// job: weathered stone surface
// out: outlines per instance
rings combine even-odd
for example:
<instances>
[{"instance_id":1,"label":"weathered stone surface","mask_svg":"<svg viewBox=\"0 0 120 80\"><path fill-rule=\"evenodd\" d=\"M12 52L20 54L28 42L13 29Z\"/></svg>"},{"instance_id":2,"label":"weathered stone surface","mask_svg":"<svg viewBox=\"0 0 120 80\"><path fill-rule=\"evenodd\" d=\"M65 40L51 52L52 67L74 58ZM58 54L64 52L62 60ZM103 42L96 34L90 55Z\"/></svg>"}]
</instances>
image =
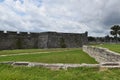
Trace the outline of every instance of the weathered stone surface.
<instances>
[{"instance_id":1,"label":"weathered stone surface","mask_svg":"<svg viewBox=\"0 0 120 80\"><path fill-rule=\"evenodd\" d=\"M76 33L63 33L51 32L35 33L30 33L30 34L26 32L21 32L18 34L17 32L13 32L7 31L9 32L5 33L2 31L0 31L0 50L7 49L22 49L37 48L67 48L82 47L82 45L84 45L88 43L87 37L87 33L78 34Z\"/></svg>"},{"instance_id":2,"label":"weathered stone surface","mask_svg":"<svg viewBox=\"0 0 120 80\"><path fill-rule=\"evenodd\" d=\"M97 64L84 64L86 63L80 64L58 64L60 63L54 64L41 63L31 62L0 62L0 64L9 64L13 66L20 66L33 67L43 67L48 68L52 70L57 70L62 69L67 70L69 68L85 67L98 68L100 68L100 71L107 70L105 69L112 68L120 68L120 62L108 62Z\"/></svg>"},{"instance_id":3,"label":"weathered stone surface","mask_svg":"<svg viewBox=\"0 0 120 80\"><path fill-rule=\"evenodd\" d=\"M105 48L99 48L101 47L97 48L99 47L89 46L83 46L83 51L87 53L92 57L96 59L96 61L101 62L120 62L120 54L113 52Z\"/></svg>"},{"instance_id":4,"label":"weathered stone surface","mask_svg":"<svg viewBox=\"0 0 120 80\"><path fill-rule=\"evenodd\" d=\"M29 64L29 62L13 62L12 66L13 65L20 66L28 66Z\"/></svg>"}]
</instances>

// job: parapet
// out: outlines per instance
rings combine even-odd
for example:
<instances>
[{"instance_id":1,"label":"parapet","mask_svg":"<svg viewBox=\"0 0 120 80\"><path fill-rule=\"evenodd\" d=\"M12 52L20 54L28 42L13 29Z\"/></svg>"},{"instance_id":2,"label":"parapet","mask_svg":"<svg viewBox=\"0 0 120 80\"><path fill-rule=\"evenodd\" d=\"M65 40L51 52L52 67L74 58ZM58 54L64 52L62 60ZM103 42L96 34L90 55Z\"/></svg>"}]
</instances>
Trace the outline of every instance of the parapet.
<instances>
[{"instance_id":1,"label":"parapet","mask_svg":"<svg viewBox=\"0 0 120 80\"><path fill-rule=\"evenodd\" d=\"M49 32L51 31L47 32L40 32L42 33L34 32L24 32L10 31L2 31L1 29L0 34L1 35L10 35L8 34L12 35L16 35L27 36L35 36L44 35L42 36L47 35L52 35L65 36L63 35L68 36L87 36L88 34L88 32L82 33L68 33L54 32Z\"/></svg>"},{"instance_id":2,"label":"parapet","mask_svg":"<svg viewBox=\"0 0 120 80\"><path fill-rule=\"evenodd\" d=\"M4 32L5 31L0 31L0 34L3 34Z\"/></svg>"},{"instance_id":3,"label":"parapet","mask_svg":"<svg viewBox=\"0 0 120 80\"><path fill-rule=\"evenodd\" d=\"M7 34L17 34L17 32L9 31L7 31Z\"/></svg>"},{"instance_id":4,"label":"parapet","mask_svg":"<svg viewBox=\"0 0 120 80\"><path fill-rule=\"evenodd\" d=\"M27 35L28 35L28 32L21 32L18 34Z\"/></svg>"}]
</instances>

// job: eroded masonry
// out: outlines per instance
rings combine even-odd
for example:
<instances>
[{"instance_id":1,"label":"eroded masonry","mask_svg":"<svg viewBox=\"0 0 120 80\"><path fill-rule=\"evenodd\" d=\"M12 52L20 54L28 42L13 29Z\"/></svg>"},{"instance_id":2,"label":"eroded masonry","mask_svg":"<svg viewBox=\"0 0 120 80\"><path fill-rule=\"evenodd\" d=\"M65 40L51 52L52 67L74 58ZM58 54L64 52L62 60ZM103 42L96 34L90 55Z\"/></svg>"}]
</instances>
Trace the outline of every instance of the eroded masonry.
<instances>
[{"instance_id":1,"label":"eroded masonry","mask_svg":"<svg viewBox=\"0 0 120 80\"><path fill-rule=\"evenodd\" d=\"M5 31L0 31L0 50L7 49L23 49L38 48L74 48L81 47L86 44L88 44L88 40L87 38L88 34L87 32L79 34L80 33L65 33L49 32L35 33L19 32L20 33L10 31L4 32Z\"/></svg>"}]
</instances>

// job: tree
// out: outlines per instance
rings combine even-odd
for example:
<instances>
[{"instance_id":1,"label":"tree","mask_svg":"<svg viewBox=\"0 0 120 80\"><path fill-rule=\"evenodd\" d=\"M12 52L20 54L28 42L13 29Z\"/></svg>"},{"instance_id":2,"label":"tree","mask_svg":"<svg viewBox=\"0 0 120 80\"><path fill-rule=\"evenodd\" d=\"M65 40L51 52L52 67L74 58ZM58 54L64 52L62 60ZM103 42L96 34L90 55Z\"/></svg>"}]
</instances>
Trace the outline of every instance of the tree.
<instances>
[{"instance_id":1,"label":"tree","mask_svg":"<svg viewBox=\"0 0 120 80\"><path fill-rule=\"evenodd\" d=\"M120 26L119 25L115 25L111 27L112 32L111 30L110 33L112 35L113 35L117 43L118 39L118 36L120 32Z\"/></svg>"},{"instance_id":2,"label":"tree","mask_svg":"<svg viewBox=\"0 0 120 80\"><path fill-rule=\"evenodd\" d=\"M95 37L89 36L88 39L89 42L95 42L96 41Z\"/></svg>"},{"instance_id":3,"label":"tree","mask_svg":"<svg viewBox=\"0 0 120 80\"><path fill-rule=\"evenodd\" d=\"M118 33L120 38L120 31Z\"/></svg>"},{"instance_id":4,"label":"tree","mask_svg":"<svg viewBox=\"0 0 120 80\"><path fill-rule=\"evenodd\" d=\"M110 42L110 36L108 35L106 36L105 37L105 42Z\"/></svg>"}]
</instances>

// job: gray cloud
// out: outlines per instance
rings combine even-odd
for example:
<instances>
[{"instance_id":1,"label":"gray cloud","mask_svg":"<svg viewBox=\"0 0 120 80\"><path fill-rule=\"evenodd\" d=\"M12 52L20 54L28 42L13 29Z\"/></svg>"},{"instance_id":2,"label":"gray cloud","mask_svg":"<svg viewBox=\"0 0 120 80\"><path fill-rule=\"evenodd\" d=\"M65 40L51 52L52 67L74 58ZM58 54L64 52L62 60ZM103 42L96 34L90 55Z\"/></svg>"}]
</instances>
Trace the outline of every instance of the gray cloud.
<instances>
[{"instance_id":1,"label":"gray cloud","mask_svg":"<svg viewBox=\"0 0 120 80\"><path fill-rule=\"evenodd\" d=\"M1 2L0 3L0 16L1 14L0 21L0 29L3 30L8 30L27 31L33 31L38 32L45 31L49 31L68 32L77 32L79 33L87 31L89 32L89 35L98 36L104 36L107 34L109 34L110 27L115 24L120 24L120 4L119 6L120 0L5 0Z\"/></svg>"},{"instance_id":2,"label":"gray cloud","mask_svg":"<svg viewBox=\"0 0 120 80\"><path fill-rule=\"evenodd\" d=\"M110 13L105 17L103 21L104 25L109 26L116 24L120 24L120 13L118 12L112 12Z\"/></svg>"}]
</instances>

